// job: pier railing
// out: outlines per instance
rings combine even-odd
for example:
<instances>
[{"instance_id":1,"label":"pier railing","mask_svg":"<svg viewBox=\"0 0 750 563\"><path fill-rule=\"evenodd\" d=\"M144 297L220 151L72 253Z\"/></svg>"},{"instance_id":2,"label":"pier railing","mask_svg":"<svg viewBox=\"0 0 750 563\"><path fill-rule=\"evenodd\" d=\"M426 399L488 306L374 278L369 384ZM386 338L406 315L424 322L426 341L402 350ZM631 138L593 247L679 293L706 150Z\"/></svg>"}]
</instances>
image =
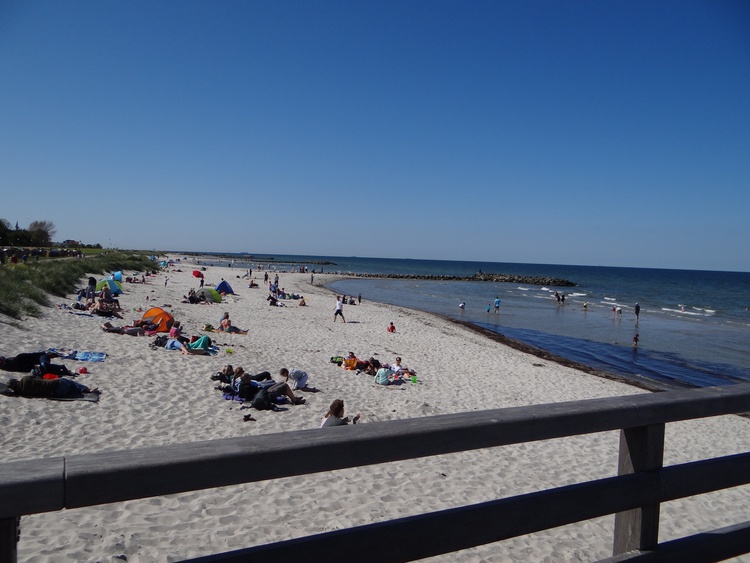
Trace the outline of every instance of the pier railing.
<instances>
[{"instance_id":1,"label":"pier railing","mask_svg":"<svg viewBox=\"0 0 750 563\"><path fill-rule=\"evenodd\" d=\"M358 425L344 429L312 430L139 449L0 463L0 561L16 562L20 516L103 504L340 469L620 429L619 475L497 500L346 529L199 558L192 561L329 561L388 562L407 561L443 554L606 515L616 514L612 561L686 561L714 561L750 552L750 522L659 544L659 503L750 483L750 452L663 467L665 423L750 411L750 384L481 411Z\"/></svg>"}]
</instances>

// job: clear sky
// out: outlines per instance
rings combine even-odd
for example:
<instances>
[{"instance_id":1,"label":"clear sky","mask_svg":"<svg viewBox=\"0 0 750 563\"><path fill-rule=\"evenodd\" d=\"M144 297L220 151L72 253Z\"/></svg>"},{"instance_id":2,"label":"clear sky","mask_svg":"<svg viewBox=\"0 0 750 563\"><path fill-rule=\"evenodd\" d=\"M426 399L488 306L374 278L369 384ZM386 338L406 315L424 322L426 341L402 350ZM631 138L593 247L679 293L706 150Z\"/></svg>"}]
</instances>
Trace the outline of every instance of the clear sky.
<instances>
[{"instance_id":1,"label":"clear sky","mask_svg":"<svg viewBox=\"0 0 750 563\"><path fill-rule=\"evenodd\" d=\"M750 271L750 1L606 1L382 1L162 1L0 0L0 216L25 228L33 220L54 221L57 240L71 239L121 248L471 260Z\"/></svg>"}]
</instances>

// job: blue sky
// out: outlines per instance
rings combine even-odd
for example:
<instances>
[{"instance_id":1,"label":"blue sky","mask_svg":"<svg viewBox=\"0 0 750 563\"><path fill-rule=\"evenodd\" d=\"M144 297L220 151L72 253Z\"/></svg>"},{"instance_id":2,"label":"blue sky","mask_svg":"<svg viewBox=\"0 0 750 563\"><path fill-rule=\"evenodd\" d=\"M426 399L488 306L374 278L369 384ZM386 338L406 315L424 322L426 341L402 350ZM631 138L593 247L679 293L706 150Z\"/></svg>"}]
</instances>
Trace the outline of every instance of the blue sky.
<instances>
[{"instance_id":1,"label":"blue sky","mask_svg":"<svg viewBox=\"0 0 750 563\"><path fill-rule=\"evenodd\" d=\"M57 228L56 240L71 239L121 248L160 249L577 264L750 271L750 3L743 1L376 1L77 1L73 2L1 0L0 9L0 216L23 227L35 220L52 220Z\"/></svg>"}]
</instances>

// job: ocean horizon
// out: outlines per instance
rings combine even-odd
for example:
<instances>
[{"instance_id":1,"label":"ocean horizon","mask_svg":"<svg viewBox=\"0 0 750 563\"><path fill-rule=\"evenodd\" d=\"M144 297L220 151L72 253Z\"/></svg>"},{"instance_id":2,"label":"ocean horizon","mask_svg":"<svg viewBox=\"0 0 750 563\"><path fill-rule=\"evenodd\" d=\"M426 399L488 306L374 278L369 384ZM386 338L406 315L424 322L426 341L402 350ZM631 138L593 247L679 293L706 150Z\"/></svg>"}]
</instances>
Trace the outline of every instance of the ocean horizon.
<instances>
[{"instance_id":1,"label":"ocean horizon","mask_svg":"<svg viewBox=\"0 0 750 563\"><path fill-rule=\"evenodd\" d=\"M259 265L281 272L303 269L342 275L355 274L433 276L472 276L477 272L563 279L576 284L572 288L526 284L472 281L450 281L419 279L361 278L342 279L327 285L333 291L379 302L421 310L464 321L561 357L638 382L647 381L664 388L721 385L750 381L750 273L717 271L463 261L257 254L248 259L246 254L220 253L194 253L189 260L226 265L227 261L238 269L257 269ZM494 299L501 299L500 314L494 314ZM565 296L564 304L557 301L555 291ZM640 304L640 317L636 323L635 304ZM638 334L638 347L633 347L633 337Z\"/></svg>"}]
</instances>

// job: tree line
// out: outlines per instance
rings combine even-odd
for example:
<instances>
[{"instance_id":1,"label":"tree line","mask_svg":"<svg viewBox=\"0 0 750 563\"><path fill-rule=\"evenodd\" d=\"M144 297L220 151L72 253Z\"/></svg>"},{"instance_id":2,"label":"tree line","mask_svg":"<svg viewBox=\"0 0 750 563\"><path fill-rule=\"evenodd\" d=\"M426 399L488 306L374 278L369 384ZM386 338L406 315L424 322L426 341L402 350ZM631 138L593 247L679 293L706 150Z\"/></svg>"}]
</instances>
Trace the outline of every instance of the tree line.
<instances>
[{"instance_id":1,"label":"tree line","mask_svg":"<svg viewBox=\"0 0 750 563\"><path fill-rule=\"evenodd\" d=\"M29 226L25 229L20 228L17 221L14 228L8 220L0 218L0 244L7 246L52 246L52 238L57 231L53 222L45 220L39 221L32 221Z\"/></svg>"}]
</instances>

